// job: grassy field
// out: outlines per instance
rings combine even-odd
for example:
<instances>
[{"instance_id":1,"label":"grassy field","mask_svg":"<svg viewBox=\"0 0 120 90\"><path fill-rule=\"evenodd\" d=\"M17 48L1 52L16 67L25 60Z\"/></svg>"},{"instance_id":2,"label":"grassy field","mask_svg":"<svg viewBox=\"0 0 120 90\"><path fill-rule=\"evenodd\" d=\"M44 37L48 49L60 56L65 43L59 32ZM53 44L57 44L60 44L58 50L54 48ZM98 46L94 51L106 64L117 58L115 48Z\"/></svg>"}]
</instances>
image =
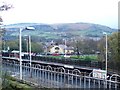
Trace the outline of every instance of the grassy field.
<instances>
[{"instance_id":1,"label":"grassy field","mask_svg":"<svg viewBox=\"0 0 120 90\"><path fill-rule=\"evenodd\" d=\"M77 55L72 55L69 58L74 60L82 60L82 61L97 61L98 60L98 56L97 55L79 55L78 57ZM46 57L50 57L51 58L61 59L65 57L63 55L59 55L59 56L52 56L52 55L50 55ZM68 57L67 58L68 58Z\"/></svg>"},{"instance_id":2,"label":"grassy field","mask_svg":"<svg viewBox=\"0 0 120 90\"><path fill-rule=\"evenodd\" d=\"M79 55L81 56L73 55L75 56L71 56L71 58L80 60L91 61L97 61L98 59L97 55Z\"/></svg>"}]
</instances>

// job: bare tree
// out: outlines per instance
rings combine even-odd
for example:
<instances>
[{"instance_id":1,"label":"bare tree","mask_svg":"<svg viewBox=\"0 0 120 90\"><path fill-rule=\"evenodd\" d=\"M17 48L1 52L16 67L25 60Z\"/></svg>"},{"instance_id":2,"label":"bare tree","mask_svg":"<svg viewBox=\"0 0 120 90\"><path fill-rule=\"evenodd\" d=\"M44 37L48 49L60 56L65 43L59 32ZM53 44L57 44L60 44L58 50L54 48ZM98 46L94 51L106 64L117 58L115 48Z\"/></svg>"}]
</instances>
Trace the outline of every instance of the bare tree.
<instances>
[{"instance_id":1,"label":"bare tree","mask_svg":"<svg viewBox=\"0 0 120 90\"><path fill-rule=\"evenodd\" d=\"M10 4L8 4L4 2L3 3L0 7L0 11L6 11L14 7Z\"/></svg>"},{"instance_id":2,"label":"bare tree","mask_svg":"<svg viewBox=\"0 0 120 90\"><path fill-rule=\"evenodd\" d=\"M3 20L1 14L0 17L0 52L1 55L2 46L2 38L4 34L5 30L6 29L1 28L1 27L3 24ZM7 4L3 2L4 3L0 3L0 12L9 10L10 9L13 7L11 4ZM0 55L0 68L2 68L2 56ZM3 83L5 84L1 84L2 81L0 79L0 89L5 87L2 86L7 84ZM1 75L2 75L2 71L1 70L0 75ZM1 78L3 77L0 76L0 77Z\"/></svg>"},{"instance_id":3,"label":"bare tree","mask_svg":"<svg viewBox=\"0 0 120 90\"><path fill-rule=\"evenodd\" d=\"M9 10L10 9L14 7L10 4L8 4L4 2L0 4L0 12ZM3 20L1 14L0 17L0 38L3 34L5 29L2 29L1 26L3 24Z\"/></svg>"}]
</instances>

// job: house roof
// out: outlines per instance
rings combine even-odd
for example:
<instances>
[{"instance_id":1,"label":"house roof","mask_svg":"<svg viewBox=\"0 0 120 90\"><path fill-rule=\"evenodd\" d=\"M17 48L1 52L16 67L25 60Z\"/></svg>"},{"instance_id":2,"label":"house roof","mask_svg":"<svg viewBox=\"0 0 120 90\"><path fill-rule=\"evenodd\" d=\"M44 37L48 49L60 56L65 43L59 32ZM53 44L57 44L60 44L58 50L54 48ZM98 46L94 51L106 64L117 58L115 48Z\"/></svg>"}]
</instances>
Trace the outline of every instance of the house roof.
<instances>
[{"instance_id":1,"label":"house roof","mask_svg":"<svg viewBox=\"0 0 120 90\"><path fill-rule=\"evenodd\" d=\"M56 47L57 46L63 49L69 50L73 50L75 48L73 47L68 47L65 45L62 44L58 45L49 45L48 48Z\"/></svg>"},{"instance_id":2,"label":"house roof","mask_svg":"<svg viewBox=\"0 0 120 90\"><path fill-rule=\"evenodd\" d=\"M60 44L59 46L58 44L59 47L63 49L67 48L67 46L65 45Z\"/></svg>"},{"instance_id":3,"label":"house roof","mask_svg":"<svg viewBox=\"0 0 120 90\"><path fill-rule=\"evenodd\" d=\"M67 47L66 50L74 50L74 47Z\"/></svg>"}]
</instances>

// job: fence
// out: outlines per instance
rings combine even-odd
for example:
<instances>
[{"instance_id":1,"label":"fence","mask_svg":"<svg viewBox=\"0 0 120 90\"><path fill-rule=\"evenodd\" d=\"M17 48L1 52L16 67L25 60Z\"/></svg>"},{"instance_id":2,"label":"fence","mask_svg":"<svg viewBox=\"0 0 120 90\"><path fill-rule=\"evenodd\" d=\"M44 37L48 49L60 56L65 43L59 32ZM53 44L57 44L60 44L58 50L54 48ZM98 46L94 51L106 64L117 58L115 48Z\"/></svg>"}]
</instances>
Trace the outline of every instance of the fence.
<instances>
[{"instance_id":1,"label":"fence","mask_svg":"<svg viewBox=\"0 0 120 90\"><path fill-rule=\"evenodd\" d=\"M23 79L24 81L32 83L38 86L39 87L56 88L120 88L120 76L115 74L113 74L113 75L108 78L110 79L104 80L106 79L93 78L92 76L92 72L87 76L82 75L80 70L76 69L71 70L63 68L64 67L59 67L57 68L49 66L45 66L38 64L32 64L31 68L29 64L30 63L23 63L22 68L23 74L22 72ZM20 72L20 67L19 62L13 61L14 62L4 61L3 59L3 71L6 71L10 73L10 75L14 76L15 78L19 78L20 75L19 70Z\"/></svg>"}]
</instances>

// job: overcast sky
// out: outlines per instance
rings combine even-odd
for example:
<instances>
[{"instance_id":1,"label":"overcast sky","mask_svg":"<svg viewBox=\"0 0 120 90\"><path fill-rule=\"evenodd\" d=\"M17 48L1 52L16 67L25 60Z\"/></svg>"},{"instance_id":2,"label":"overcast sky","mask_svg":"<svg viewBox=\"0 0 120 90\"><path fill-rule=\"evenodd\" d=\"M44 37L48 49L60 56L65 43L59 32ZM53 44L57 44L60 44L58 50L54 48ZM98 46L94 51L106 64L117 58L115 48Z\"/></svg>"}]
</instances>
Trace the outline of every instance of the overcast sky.
<instances>
[{"instance_id":1,"label":"overcast sky","mask_svg":"<svg viewBox=\"0 0 120 90\"><path fill-rule=\"evenodd\" d=\"M120 0L0 0L0 2L4 1L8 1L6 2L9 3L13 4L14 8L6 12L2 12L1 14L4 21L4 24L21 23L26 22L43 23L51 24L52 23L70 23L81 22L85 22L99 24L108 26L112 28L117 28L118 26L118 1Z\"/></svg>"}]
</instances>

